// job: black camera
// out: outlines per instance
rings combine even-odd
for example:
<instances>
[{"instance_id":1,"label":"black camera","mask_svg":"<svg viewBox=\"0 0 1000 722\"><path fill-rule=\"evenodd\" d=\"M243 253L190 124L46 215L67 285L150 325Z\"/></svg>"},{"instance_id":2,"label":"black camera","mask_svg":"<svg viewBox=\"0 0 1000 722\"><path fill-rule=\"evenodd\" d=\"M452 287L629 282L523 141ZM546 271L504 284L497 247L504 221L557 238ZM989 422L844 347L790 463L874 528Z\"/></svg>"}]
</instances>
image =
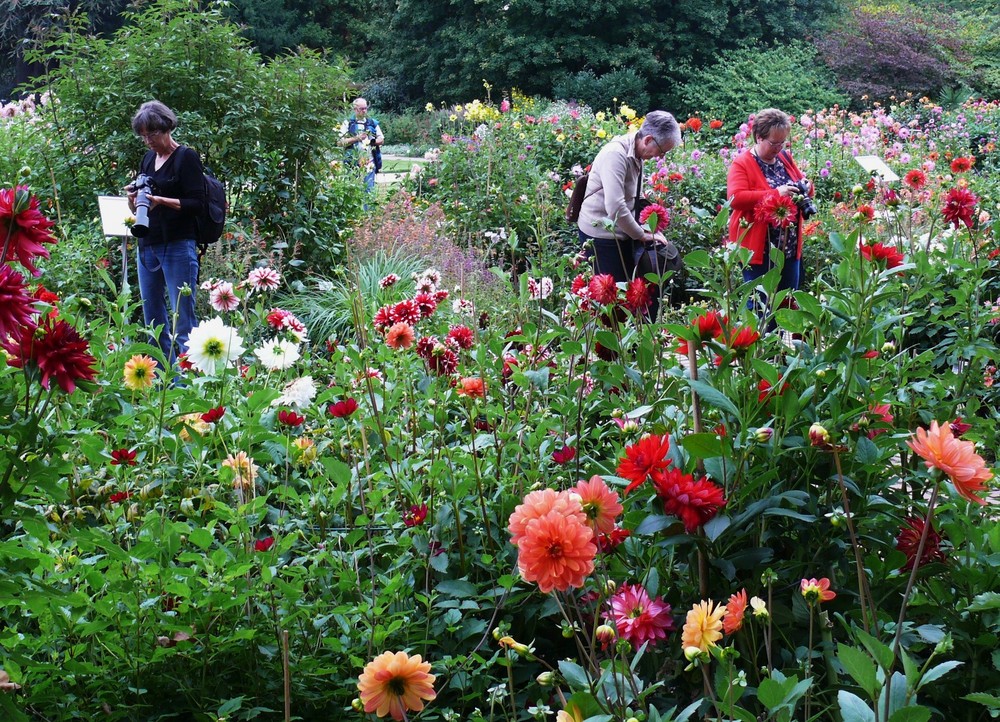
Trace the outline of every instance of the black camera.
<instances>
[{"instance_id":1,"label":"black camera","mask_svg":"<svg viewBox=\"0 0 1000 722\"><path fill-rule=\"evenodd\" d=\"M806 220L818 213L818 209L813 200L809 195L810 185L807 180L803 179L797 181L791 181L790 184L799 192L794 198L796 205L802 218Z\"/></svg>"},{"instance_id":2,"label":"black camera","mask_svg":"<svg viewBox=\"0 0 1000 722\"><path fill-rule=\"evenodd\" d=\"M128 190L136 192L135 208L136 219L131 229L132 236L141 238L148 234L149 228L148 212L151 204L149 198L151 194L155 194L155 189L151 177L145 174L139 174Z\"/></svg>"}]
</instances>

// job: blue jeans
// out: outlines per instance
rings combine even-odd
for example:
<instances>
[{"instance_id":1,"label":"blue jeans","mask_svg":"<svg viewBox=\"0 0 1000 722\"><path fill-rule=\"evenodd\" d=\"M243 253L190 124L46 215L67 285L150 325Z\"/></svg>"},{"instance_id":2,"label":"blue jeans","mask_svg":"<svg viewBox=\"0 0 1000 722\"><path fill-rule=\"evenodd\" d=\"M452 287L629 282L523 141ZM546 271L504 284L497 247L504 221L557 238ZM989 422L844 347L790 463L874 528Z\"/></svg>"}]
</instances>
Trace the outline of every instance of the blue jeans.
<instances>
[{"instance_id":1,"label":"blue jeans","mask_svg":"<svg viewBox=\"0 0 1000 722\"><path fill-rule=\"evenodd\" d=\"M185 352L190 331L196 322L194 293L197 287L199 264L195 239L164 243L148 244L138 248L137 271L145 324L150 328L160 327L159 336L151 341L161 349L169 364L173 364L178 354ZM190 287L191 293L185 296L180 294L180 290L185 284ZM167 307L167 293L171 311L177 314L176 326Z\"/></svg>"},{"instance_id":2,"label":"blue jeans","mask_svg":"<svg viewBox=\"0 0 1000 722\"><path fill-rule=\"evenodd\" d=\"M371 192L374 190L375 184L376 171L373 169L365 175L364 181L366 188L366 192Z\"/></svg>"},{"instance_id":3,"label":"blue jeans","mask_svg":"<svg viewBox=\"0 0 1000 722\"><path fill-rule=\"evenodd\" d=\"M775 292L787 289L794 291L799 289L801 273L801 259L790 259L786 257L782 268L781 276ZM773 318L773 311L765 295L760 291L747 303L751 311L757 306L761 307L757 315L767 314L768 318L768 330L773 331L776 327L776 323ZM760 278L774 267L768 257L761 264L750 264L743 268L743 278L746 283Z\"/></svg>"}]
</instances>

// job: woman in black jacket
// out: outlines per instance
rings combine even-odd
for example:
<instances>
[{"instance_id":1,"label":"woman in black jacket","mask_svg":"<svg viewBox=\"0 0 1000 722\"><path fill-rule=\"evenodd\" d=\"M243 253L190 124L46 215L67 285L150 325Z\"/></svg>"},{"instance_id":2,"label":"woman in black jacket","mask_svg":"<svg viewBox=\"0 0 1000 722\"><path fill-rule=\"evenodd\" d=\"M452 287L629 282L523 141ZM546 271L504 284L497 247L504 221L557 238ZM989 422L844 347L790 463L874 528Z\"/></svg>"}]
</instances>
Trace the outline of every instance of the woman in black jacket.
<instances>
[{"instance_id":1,"label":"woman in black jacket","mask_svg":"<svg viewBox=\"0 0 1000 722\"><path fill-rule=\"evenodd\" d=\"M132 119L132 129L149 147L140 167L140 173L148 179L145 195L148 199L148 231L139 239L137 270L145 323L150 327L160 329L156 341L170 364L186 350L188 336L195 323L195 296L199 267L196 239L198 216L206 203L203 167L197 151L176 142L171 133L177 126L177 116L159 100L143 103ZM127 189L130 209L136 211L137 189L134 184ZM172 315L168 314L167 295Z\"/></svg>"}]
</instances>

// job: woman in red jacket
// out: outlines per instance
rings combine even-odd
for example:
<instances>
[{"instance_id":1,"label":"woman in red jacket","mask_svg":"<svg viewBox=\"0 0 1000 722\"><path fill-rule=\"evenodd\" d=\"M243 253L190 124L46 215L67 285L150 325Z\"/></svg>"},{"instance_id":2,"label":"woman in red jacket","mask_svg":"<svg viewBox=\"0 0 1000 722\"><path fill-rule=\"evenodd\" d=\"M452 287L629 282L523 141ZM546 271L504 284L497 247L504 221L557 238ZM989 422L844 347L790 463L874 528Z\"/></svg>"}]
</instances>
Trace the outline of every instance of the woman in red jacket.
<instances>
[{"instance_id":1,"label":"woman in red jacket","mask_svg":"<svg viewBox=\"0 0 1000 722\"><path fill-rule=\"evenodd\" d=\"M802 244L802 219L795 202L801 193L795 183L803 179L803 175L786 149L791 126L789 116L780 110L771 108L760 111L753 119L752 130L753 146L736 157L728 172L726 192L732 206L729 224L730 241L739 243L753 252L750 262L743 270L744 280L748 282L764 275L772 266L770 247L775 247L784 253L784 264L778 289L798 289L800 280Z\"/></svg>"}]
</instances>

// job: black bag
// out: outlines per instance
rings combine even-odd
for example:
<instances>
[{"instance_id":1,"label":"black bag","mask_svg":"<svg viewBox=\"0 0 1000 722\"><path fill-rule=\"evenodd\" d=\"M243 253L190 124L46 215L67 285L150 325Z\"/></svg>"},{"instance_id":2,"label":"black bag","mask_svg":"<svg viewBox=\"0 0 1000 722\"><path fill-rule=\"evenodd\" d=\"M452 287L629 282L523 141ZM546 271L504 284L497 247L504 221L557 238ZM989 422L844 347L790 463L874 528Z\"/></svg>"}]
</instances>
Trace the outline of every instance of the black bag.
<instances>
[{"instance_id":1,"label":"black bag","mask_svg":"<svg viewBox=\"0 0 1000 722\"><path fill-rule=\"evenodd\" d=\"M586 173L577 178L577 179L566 210L565 215L567 222L574 223L578 221L583 203L586 197L586 191L590 174Z\"/></svg>"},{"instance_id":2,"label":"black bag","mask_svg":"<svg viewBox=\"0 0 1000 722\"><path fill-rule=\"evenodd\" d=\"M662 275L669 271L675 273L681 271L685 265L675 245L670 240L663 243L654 243L644 244L635 250L634 259L636 271L636 277L644 277L651 273Z\"/></svg>"},{"instance_id":3,"label":"black bag","mask_svg":"<svg viewBox=\"0 0 1000 722\"><path fill-rule=\"evenodd\" d=\"M222 182L206 171L204 175L205 191L205 203L202 211L197 218L197 244L201 247L217 242L224 232L227 207L225 188Z\"/></svg>"}]
</instances>

